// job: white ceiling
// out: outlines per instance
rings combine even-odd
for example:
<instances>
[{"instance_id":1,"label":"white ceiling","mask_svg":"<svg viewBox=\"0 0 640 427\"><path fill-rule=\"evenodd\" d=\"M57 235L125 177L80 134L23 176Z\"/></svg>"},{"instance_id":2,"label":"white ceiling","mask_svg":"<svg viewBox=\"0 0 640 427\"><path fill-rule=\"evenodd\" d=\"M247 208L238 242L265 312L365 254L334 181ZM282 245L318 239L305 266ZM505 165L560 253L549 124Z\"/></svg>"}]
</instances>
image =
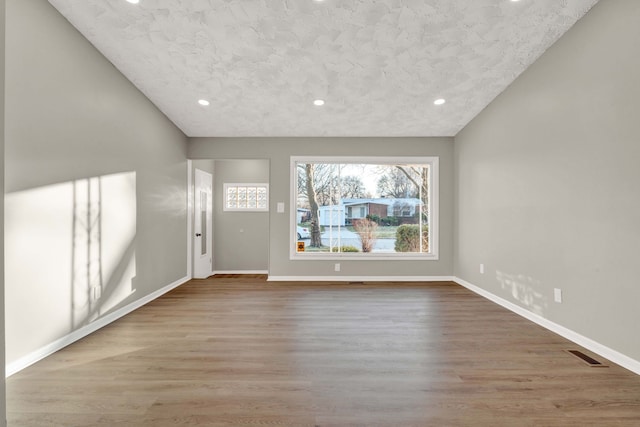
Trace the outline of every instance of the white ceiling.
<instances>
[{"instance_id":1,"label":"white ceiling","mask_svg":"<svg viewBox=\"0 0 640 427\"><path fill-rule=\"evenodd\" d=\"M49 0L71 23L188 136L454 136L599 0L358 0L141 0L137 6L122 0ZM312 105L317 97L327 101L323 108ZM196 104L202 97L212 102L207 108ZM448 101L442 106L435 106L432 101L441 97Z\"/></svg>"}]
</instances>

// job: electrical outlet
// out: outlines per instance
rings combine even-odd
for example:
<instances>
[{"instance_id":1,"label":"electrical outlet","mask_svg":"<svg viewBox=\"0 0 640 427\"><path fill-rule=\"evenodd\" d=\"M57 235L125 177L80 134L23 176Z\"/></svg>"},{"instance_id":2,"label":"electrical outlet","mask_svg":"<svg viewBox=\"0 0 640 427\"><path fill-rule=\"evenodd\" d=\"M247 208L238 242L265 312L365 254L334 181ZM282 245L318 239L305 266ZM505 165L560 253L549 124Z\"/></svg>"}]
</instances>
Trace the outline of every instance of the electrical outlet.
<instances>
[{"instance_id":1,"label":"electrical outlet","mask_svg":"<svg viewBox=\"0 0 640 427\"><path fill-rule=\"evenodd\" d=\"M484 274L484 264L481 263L479 267L480 274Z\"/></svg>"},{"instance_id":2,"label":"electrical outlet","mask_svg":"<svg viewBox=\"0 0 640 427\"><path fill-rule=\"evenodd\" d=\"M334 270L335 272L339 272L341 271L341 267L340 263L336 263L334 266Z\"/></svg>"},{"instance_id":3,"label":"electrical outlet","mask_svg":"<svg viewBox=\"0 0 640 427\"><path fill-rule=\"evenodd\" d=\"M558 288L554 288L554 301L557 303L562 303L562 290Z\"/></svg>"}]
</instances>

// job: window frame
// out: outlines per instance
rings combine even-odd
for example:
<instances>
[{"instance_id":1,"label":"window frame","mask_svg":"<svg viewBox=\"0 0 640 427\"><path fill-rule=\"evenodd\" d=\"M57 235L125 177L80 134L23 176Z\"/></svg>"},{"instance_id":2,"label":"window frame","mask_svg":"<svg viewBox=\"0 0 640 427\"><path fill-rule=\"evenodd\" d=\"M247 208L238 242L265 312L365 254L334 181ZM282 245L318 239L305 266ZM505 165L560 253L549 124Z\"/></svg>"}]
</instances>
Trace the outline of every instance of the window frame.
<instances>
[{"instance_id":1,"label":"window frame","mask_svg":"<svg viewBox=\"0 0 640 427\"><path fill-rule=\"evenodd\" d=\"M269 212L269 183L223 183L223 211L228 212ZM227 193L229 187L234 187L238 188L242 187L246 188L253 187L264 187L266 190L266 201L265 208L252 207L250 208L241 208L239 207L231 208L227 206Z\"/></svg>"},{"instance_id":2,"label":"window frame","mask_svg":"<svg viewBox=\"0 0 640 427\"><path fill-rule=\"evenodd\" d=\"M439 156L394 156L384 157L368 156L364 157L346 156L290 156L290 186L289 259L296 261L327 260L369 260L426 261L439 261ZM297 252L297 198L298 194L297 177L297 163L361 164L384 165L419 164L429 165L429 192L428 197L429 211L429 252L425 253L406 252L386 253L321 252Z\"/></svg>"}]
</instances>

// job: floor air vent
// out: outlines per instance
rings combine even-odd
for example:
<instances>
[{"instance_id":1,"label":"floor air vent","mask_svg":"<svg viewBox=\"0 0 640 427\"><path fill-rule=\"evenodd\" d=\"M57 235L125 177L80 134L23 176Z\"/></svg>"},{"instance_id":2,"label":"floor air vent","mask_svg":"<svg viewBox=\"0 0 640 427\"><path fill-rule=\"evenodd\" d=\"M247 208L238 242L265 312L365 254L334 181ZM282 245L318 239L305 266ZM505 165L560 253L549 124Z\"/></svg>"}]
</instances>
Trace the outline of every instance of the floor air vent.
<instances>
[{"instance_id":1,"label":"floor air vent","mask_svg":"<svg viewBox=\"0 0 640 427\"><path fill-rule=\"evenodd\" d=\"M595 359L577 350L567 350L567 352L579 358L580 359L589 366L592 367L607 367L609 366L603 364Z\"/></svg>"}]
</instances>

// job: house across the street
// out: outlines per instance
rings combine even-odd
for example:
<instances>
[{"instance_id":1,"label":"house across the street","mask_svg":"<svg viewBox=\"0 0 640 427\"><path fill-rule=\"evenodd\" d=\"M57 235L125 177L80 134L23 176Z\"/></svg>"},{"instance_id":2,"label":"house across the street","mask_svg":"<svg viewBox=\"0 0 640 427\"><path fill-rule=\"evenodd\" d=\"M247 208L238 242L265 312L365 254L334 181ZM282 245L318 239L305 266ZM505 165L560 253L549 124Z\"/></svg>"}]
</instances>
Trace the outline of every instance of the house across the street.
<instances>
[{"instance_id":1,"label":"house across the street","mask_svg":"<svg viewBox=\"0 0 640 427\"><path fill-rule=\"evenodd\" d=\"M374 215L382 219L390 217L394 217L398 219L399 223L410 223L418 221L417 214L422 203L420 199L414 198L364 198L360 199L342 199L340 205L319 206L319 219L320 225L327 226L348 225L352 224L353 220L363 219L370 215Z\"/></svg>"}]
</instances>

